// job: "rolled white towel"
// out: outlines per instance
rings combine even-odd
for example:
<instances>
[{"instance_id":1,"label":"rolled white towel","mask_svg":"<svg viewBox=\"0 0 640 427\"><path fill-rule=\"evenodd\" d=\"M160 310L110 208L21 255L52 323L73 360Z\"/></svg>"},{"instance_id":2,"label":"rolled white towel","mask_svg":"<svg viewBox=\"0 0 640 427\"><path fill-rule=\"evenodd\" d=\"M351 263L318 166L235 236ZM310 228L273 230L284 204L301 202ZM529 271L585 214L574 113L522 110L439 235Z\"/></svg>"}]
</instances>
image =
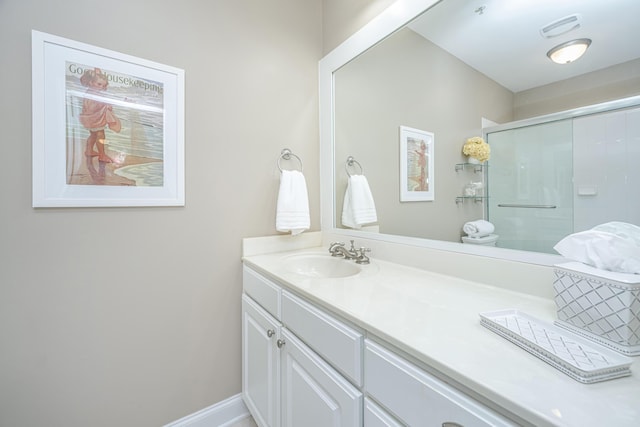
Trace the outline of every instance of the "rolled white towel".
<instances>
[{"instance_id":1,"label":"rolled white towel","mask_svg":"<svg viewBox=\"0 0 640 427\"><path fill-rule=\"evenodd\" d=\"M477 238L487 236L491 234L495 231L494 225L488 221L480 219L482 220L477 220L468 222L463 225L463 230L469 237L473 237Z\"/></svg>"}]
</instances>

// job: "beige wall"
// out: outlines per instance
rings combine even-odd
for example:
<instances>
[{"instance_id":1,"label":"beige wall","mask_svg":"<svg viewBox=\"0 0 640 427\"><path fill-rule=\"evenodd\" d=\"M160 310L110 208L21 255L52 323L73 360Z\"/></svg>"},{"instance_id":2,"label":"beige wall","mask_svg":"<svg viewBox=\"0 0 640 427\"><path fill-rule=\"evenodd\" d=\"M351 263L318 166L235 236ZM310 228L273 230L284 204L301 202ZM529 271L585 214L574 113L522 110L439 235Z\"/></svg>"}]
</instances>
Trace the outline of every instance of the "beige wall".
<instances>
[{"instance_id":1,"label":"beige wall","mask_svg":"<svg viewBox=\"0 0 640 427\"><path fill-rule=\"evenodd\" d=\"M319 230L317 64L322 54L322 0L220 0L212 2L194 0L149 2L77 0L53 3L43 0L7 0L0 2L0 113L3 139L0 191L3 199L0 218L0 426L160 426L241 392L240 345L241 241L242 237L275 234L275 208L279 177L275 161L283 147L289 147L304 160L311 205L312 229ZM100 208L32 209L31 202L31 29L38 30L178 67L186 70L186 206L169 208Z\"/></svg>"},{"instance_id":2,"label":"beige wall","mask_svg":"<svg viewBox=\"0 0 640 427\"><path fill-rule=\"evenodd\" d=\"M409 29L404 29L378 44L336 72L336 164L337 178L336 217L340 219L347 176L343 166L347 157L354 156L362 165L372 190L376 205L381 232L385 233L459 242L463 223L483 217L483 204L470 201L460 205L455 204L456 195L462 195L463 186L472 181L482 181L482 175L469 168L457 173L454 165L465 161L461 151L466 138L481 135L481 122L483 117L496 122L509 122L512 118L513 94ZM435 133L434 152L435 200L431 202L399 202L399 129L401 125Z\"/></svg>"},{"instance_id":3,"label":"beige wall","mask_svg":"<svg viewBox=\"0 0 640 427\"><path fill-rule=\"evenodd\" d=\"M514 119L518 120L567 110L628 97L640 95L640 58L570 79L542 86L514 94Z\"/></svg>"}]
</instances>

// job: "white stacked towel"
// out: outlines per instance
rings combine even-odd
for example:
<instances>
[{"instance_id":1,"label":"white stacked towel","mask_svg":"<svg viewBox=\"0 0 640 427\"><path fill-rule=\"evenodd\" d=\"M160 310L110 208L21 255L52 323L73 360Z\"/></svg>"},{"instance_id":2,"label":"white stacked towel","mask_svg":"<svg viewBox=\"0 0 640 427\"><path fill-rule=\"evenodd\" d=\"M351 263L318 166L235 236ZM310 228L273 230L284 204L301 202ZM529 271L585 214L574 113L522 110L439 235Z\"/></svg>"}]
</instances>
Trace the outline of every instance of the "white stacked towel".
<instances>
[{"instance_id":1,"label":"white stacked towel","mask_svg":"<svg viewBox=\"0 0 640 427\"><path fill-rule=\"evenodd\" d=\"M349 179L344 199L342 217L342 225L353 228L359 229L362 225L377 222L377 215L374 200L367 180L364 175L351 175Z\"/></svg>"},{"instance_id":2,"label":"white stacked towel","mask_svg":"<svg viewBox=\"0 0 640 427\"><path fill-rule=\"evenodd\" d=\"M471 221L464 224L463 230L469 237L478 238L487 236L491 234L496 230L493 224L485 220L474 220L476 221Z\"/></svg>"},{"instance_id":3,"label":"white stacked towel","mask_svg":"<svg viewBox=\"0 0 640 427\"><path fill-rule=\"evenodd\" d=\"M306 182L304 176L300 171L294 170L282 170L277 204L276 221L276 229L281 232L289 232L293 235L299 234L310 227L310 219L308 197Z\"/></svg>"}]
</instances>

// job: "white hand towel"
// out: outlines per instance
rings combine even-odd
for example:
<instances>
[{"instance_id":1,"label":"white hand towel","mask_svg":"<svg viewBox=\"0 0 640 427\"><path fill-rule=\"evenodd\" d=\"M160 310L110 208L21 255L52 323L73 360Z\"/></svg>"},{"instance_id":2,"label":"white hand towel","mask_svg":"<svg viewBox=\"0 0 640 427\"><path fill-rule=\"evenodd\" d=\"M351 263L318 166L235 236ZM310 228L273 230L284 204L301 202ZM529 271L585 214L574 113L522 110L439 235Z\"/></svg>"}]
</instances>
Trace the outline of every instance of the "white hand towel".
<instances>
[{"instance_id":1,"label":"white hand towel","mask_svg":"<svg viewBox=\"0 0 640 427\"><path fill-rule=\"evenodd\" d=\"M293 235L299 234L310 227L310 219L308 197L306 182L304 176L300 171L294 170L282 170L277 204L276 221L276 229L281 232L289 232Z\"/></svg>"},{"instance_id":2,"label":"white hand towel","mask_svg":"<svg viewBox=\"0 0 640 427\"><path fill-rule=\"evenodd\" d=\"M349 179L344 199L342 217L342 225L349 227L359 229L362 225L372 223L377 221L377 215L374 200L366 177L362 175L351 175Z\"/></svg>"},{"instance_id":3,"label":"white hand towel","mask_svg":"<svg viewBox=\"0 0 640 427\"><path fill-rule=\"evenodd\" d=\"M496 230L493 224L485 220L474 220L476 221L471 221L464 224L463 230L469 237L473 237L477 238L487 236L491 234Z\"/></svg>"}]
</instances>

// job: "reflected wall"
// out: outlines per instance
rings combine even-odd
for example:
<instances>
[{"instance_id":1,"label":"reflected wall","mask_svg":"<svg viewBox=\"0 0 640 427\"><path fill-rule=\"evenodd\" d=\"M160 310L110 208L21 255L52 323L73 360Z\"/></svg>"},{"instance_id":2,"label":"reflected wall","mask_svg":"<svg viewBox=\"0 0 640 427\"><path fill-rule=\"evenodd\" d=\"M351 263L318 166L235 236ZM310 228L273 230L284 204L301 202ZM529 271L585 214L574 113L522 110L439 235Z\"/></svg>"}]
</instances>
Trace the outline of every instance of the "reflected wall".
<instances>
[{"instance_id":1,"label":"reflected wall","mask_svg":"<svg viewBox=\"0 0 640 427\"><path fill-rule=\"evenodd\" d=\"M464 141L471 136L481 135L481 125L483 117L498 123L512 121L513 93L478 72L409 29L404 28L358 57L335 73L335 179L336 223L339 227L346 181L345 162L348 156L354 156L362 166L375 199L381 233L454 241L460 241L462 226L465 222L483 217L483 204L467 203L458 205L454 202L466 183L483 179L470 168L456 173L455 164L465 161L461 152ZM406 126L434 133L435 200L431 202L399 202L399 126Z\"/></svg>"}]
</instances>

